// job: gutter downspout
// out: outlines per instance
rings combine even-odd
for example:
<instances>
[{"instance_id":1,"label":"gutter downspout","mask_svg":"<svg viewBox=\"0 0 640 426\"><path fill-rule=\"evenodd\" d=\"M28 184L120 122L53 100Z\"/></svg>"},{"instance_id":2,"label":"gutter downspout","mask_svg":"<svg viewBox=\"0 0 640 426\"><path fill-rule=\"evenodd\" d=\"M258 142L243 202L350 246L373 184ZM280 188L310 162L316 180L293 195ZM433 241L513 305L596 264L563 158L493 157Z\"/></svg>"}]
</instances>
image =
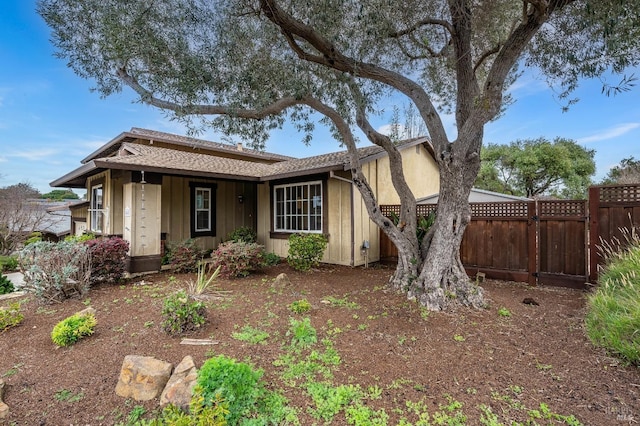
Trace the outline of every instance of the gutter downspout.
<instances>
[{"instance_id":1,"label":"gutter downspout","mask_svg":"<svg viewBox=\"0 0 640 426\"><path fill-rule=\"evenodd\" d=\"M354 267L355 261L355 243L354 204L354 191L353 184L352 180L344 178L340 176L336 175L334 171L330 171L330 178L336 179L350 184L350 189L351 217L351 226L350 245L351 249L350 258L350 266Z\"/></svg>"}]
</instances>

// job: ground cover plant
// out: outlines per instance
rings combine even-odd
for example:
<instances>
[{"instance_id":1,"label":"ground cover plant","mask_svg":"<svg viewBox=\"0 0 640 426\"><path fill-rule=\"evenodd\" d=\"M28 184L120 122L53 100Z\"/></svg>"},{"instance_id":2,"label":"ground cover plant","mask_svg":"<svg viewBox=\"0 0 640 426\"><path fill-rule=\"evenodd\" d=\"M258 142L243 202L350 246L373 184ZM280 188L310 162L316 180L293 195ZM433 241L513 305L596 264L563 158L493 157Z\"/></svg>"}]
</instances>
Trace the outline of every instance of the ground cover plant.
<instances>
[{"instance_id":1,"label":"ground cover plant","mask_svg":"<svg viewBox=\"0 0 640 426\"><path fill-rule=\"evenodd\" d=\"M635 232L628 232L627 245L625 249L616 249L610 246L604 250L607 260L606 265L599 275L600 284L593 294L589 296L588 309L585 321L588 334L593 343L606 349L612 354L631 364L640 365L640 273L640 236Z\"/></svg>"},{"instance_id":2,"label":"ground cover plant","mask_svg":"<svg viewBox=\"0 0 640 426\"><path fill-rule=\"evenodd\" d=\"M21 305L22 323L0 333L0 374L7 383L4 399L11 409L6 424L140 424L154 420L158 424L198 424L197 415L184 415L171 409L159 410L158 401L140 402L118 397L114 392L123 357L132 354L151 356L176 364L188 354L200 368L209 360L219 357L250 365L252 371L261 371L260 382L264 389L247 411L252 421L269 418L282 425L516 425L608 425L628 423L640 415L640 372L593 346L584 332L585 293L573 290L529 287L525 285L488 280L482 283L492 303L486 311L461 309L454 313L428 312L385 286L394 269L376 268L368 269L321 265L312 272L297 272L284 263L240 279L216 279L217 297L203 301L209 321L190 333L188 337L214 340L214 346L181 346L181 337L164 333L162 310L167 297L185 289L196 274L165 273L144 276L116 285L93 286L85 296L45 306L29 295ZM53 351L50 333L55 323L85 308L89 301L100 323L92 337ZM218 419L225 416L224 405L199 399L191 402L203 416ZM313 308L303 313L292 312L291 305L305 298ZM275 284L275 277L285 271L292 284ZM521 303L525 297L536 299L538 306Z\"/></svg>"}]
</instances>

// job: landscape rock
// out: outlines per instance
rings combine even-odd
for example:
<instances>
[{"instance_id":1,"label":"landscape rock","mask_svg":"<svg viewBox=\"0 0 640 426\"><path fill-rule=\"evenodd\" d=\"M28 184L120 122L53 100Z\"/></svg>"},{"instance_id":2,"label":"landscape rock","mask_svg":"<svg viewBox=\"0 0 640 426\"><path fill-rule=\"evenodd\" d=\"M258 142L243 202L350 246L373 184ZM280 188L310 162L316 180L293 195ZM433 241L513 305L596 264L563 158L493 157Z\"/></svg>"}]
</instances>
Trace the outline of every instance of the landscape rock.
<instances>
[{"instance_id":1,"label":"landscape rock","mask_svg":"<svg viewBox=\"0 0 640 426\"><path fill-rule=\"evenodd\" d=\"M290 286L291 284L290 280L286 274L287 273L280 273L275 279L273 283L272 287L277 288L283 289Z\"/></svg>"},{"instance_id":2,"label":"landscape rock","mask_svg":"<svg viewBox=\"0 0 640 426\"><path fill-rule=\"evenodd\" d=\"M96 311L96 310L92 307L90 306L76 313L79 315L94 315L95 317Z\"/></svg>"},{"instance_id":3,"label":"landscape rock","mask_svg":"<svg viewBox=\"0 0 640 426\"><path fill-rule=\"evenodd\" d=\"M116 386L116 394L126 398L132 398L137 401L146 401L154 399L162 392L170 377L173 364L150 357L131 355L127 355L123 362L118 383Z\"/></svg>"},{"instance_id":4,"label":"landscape rock","mask_svg":"<svg viewBox=\"0 0 640 426\"><path fill-rule=\"evenodd\" d=\"M3 402L4 395L5 383L3 379L0 379L0 419L2 419L6 418L9 413L9 408L7 404Z\"/></svg>"},{"instance_id":5,"label":"landscape rock","mask_svg":"<svg viewBox=\"0 0 640 426\"><path fill-rule=\"evenodd\" d=\"M163 391L160 400L160 406L163 407L169 404L172 404L186 411L188 410L192 396L193 390L196 384L197 378L197 370L194 362L191 356L185 356L178 366L175 369Z\"/></svg>"}]
</instances>

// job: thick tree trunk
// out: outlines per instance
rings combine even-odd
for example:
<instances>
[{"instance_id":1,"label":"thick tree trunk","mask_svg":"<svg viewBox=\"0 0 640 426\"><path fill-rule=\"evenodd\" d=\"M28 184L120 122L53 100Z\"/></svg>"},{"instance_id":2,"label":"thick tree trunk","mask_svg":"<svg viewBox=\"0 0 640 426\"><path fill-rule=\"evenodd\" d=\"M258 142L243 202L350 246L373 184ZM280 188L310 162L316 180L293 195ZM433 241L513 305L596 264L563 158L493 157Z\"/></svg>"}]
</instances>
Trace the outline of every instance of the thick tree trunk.
<instances>
[{"instance_id":1,"label":"thick tree trunk","mask_svg":"<svg viewBox=\"0 0 640 426\"><path fill-rule=\"evenodd\" d=\"M416 300L422 305L431 310L444 310L455 304L479 308L486 306L483 289L470 280L462 264L459 253L463 235L471 216L468 199L473 180L469 178L469 168L474 168L475 164L471 162L441 169L441 185L435 223L424 243L429 245L422 250L423 255L417 254L398 246L398 265L391 282L394 287L407 293L408 297Z\"/></svg>"}]
</instances>

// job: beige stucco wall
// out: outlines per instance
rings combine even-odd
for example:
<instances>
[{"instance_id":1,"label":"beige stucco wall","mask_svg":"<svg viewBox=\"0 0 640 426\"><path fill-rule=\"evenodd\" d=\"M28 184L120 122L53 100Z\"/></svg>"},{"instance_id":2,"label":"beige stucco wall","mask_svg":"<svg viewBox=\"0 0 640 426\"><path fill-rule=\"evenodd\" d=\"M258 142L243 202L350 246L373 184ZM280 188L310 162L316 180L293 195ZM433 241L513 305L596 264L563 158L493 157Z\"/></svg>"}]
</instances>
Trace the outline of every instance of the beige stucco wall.
<instances>
[{"instance_id":1,"label":"beige stucco wall","mask_svg":"<svg viewBox=\"0 0 640 426\"><path fill-rule=\"evenodd\" d=\"M439 174L437 164L433 158L424 147L423 145L418 145L414 147L408 147L401 151L403 162L403 169L407 183L414 193L415 198L419 198L434 194L439 192ZM399 204L399 198L392 184L388 156L383 158L376 160L378 171L377 181L378 193L378 200L379 204Z\"/></svg>"}]
</instances>

